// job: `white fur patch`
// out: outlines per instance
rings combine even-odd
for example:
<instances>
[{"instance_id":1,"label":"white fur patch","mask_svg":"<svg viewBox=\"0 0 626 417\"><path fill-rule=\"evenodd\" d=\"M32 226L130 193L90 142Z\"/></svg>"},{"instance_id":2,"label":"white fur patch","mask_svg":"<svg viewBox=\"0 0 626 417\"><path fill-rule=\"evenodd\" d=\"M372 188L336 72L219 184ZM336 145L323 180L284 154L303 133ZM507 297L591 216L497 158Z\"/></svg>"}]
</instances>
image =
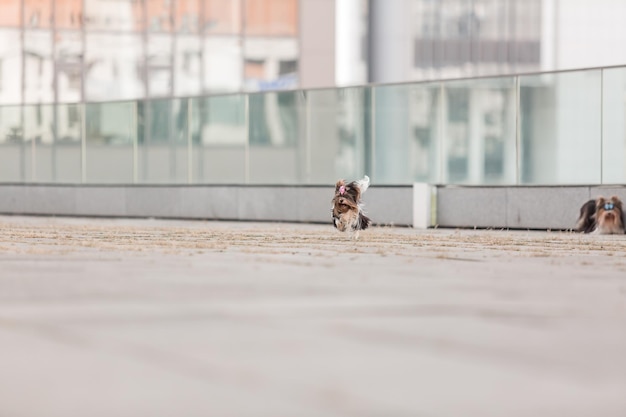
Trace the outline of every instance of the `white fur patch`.
<instances>
[{"instance_id":1,"label":"white fur patch","mask_svg":"<svg viewBox=\"0 0 626 417\"><path fill-rule=\"evenodd\" d=\"M370 178L366 175L360 180L356 181L357 185L358 185L361 193L364 193L368 188L370 184Z\"/></svg>"}]
</instances>

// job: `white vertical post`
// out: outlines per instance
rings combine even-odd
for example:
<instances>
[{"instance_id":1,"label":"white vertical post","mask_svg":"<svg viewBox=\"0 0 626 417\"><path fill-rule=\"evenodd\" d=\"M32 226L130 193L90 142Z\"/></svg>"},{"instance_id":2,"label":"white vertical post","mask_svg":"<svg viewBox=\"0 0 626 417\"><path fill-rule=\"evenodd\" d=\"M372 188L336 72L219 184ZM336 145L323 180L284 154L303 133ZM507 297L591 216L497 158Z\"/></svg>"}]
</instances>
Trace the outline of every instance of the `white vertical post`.
<instances>
[{"instance_id":1,"label":"white vertical post","mask_svg":"<svg viewBox=\"0 0 626 417\"><path fill-rule=\"evenodd\" d=\"M413 183L413 227L417 229L426 229L436 224L436 188L430 184L424 183Z\"/></svg>"}]
</instances>

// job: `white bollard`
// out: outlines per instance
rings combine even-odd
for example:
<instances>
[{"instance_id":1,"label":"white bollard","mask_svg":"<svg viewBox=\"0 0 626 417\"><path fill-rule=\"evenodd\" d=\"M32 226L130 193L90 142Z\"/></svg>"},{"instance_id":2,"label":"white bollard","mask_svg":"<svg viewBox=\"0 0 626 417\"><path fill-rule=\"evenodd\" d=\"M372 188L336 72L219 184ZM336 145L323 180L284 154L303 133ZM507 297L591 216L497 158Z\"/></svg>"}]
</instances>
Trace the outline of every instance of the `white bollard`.
<instances>
[{"instance_id":1,"label":"white bollard","mask_svg":"<svg viewBox=\"0 0 626 417\"><path fill-rule=\"evenodd\" d=\"M413 183L413 228L420 229L426 229L435 225L436 225L436 187L426 183Z\"/></svg>"}]
</instances>

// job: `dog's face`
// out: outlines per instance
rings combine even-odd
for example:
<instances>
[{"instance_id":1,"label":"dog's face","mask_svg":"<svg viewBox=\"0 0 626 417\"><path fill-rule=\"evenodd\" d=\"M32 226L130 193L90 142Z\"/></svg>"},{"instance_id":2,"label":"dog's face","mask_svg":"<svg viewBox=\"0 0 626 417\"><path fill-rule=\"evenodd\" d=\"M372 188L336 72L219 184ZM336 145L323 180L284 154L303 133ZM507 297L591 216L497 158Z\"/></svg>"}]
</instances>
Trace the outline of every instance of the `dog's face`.
<instances>
[{"instance_id":1,"label":"dog's face","mask_svg":"<svg viewBox=\"0 0 626 417\"><path fill-rule=\"evenodd\" d=\"M604 234L624 234L622 201L616 196L613 196L608 199L601 197L596 200L596 215L595 213L599 233Z\"/></svg>"},{"instance_id":2,"label":"dog's face","mask_svg":"<svg viewBox=\"0 0 626 417\"><path fill-rule=\"evenodd\" d=\"M333 201L333 214L343 214L352 210L358 210L358 205L360 198L360 189L351 183L346 185L344 180L340 180L336 183L335 194Z\"/></svg>"}]
</instances>

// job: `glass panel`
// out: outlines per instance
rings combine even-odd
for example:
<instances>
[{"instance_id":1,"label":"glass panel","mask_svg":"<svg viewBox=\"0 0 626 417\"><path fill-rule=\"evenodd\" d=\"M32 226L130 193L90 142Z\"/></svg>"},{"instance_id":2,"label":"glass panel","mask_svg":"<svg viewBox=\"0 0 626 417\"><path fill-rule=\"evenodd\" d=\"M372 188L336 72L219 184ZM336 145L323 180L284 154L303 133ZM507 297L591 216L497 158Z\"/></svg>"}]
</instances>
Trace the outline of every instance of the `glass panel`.
<instances>
[{"instance_id":1,"label":"glass panel","mask_svg":"<svg viewBox=\"0 0 626 417\"><path fill-rule=\"evenodd\" d=\"M57 131L58 129L57 140L60 143L79 143L81 140L81 127L82 113L80 104L69 104L65 105L59 105L57 109Z\"/></svg>"},{"instance_id":2,"label":"glass panel","mask_svg":"<svg viewBox=\"0 0 626 417\"><path fill-rule=\"evenodd\" d=\"M86 100L91 101L130 99L138 98L144 96L144 85L140 77L143 61L141 36L132 34L97 34L87 33L86 38Z\"/></svg>"},{"instance_id":3,"label":"glass panel","mask_svg":"<svg viewBox=\"0 0 626 417\"><path fill-rule=\"evenodd\" d=\"M276 184L294 184L305 181L306 176L306 149L303 132L300 121L304 114L304 103L302 91L292 92L257 94L250 95L249 128L250 149L249 154L249 181L253 183Z\"/></svg>"},{"instance_id":4,"label":"glass panel","mask_svg":"<svg viewBox=\"0 0 626 417\"><path fill-rule=\"evenodd\" d=\"M573 72L520 77L521 165L521 183L526 184L599 184L601 179L601 79L600 71Z\"/></svg>"},{"instance_id":5,"label":"glass panel","mask_svg":"<svg viewBox=\"0 0 626 417\"><path fill-rule=\"evenodd\" d=\"M45 105L41 104L24 106L24 133L25 141L37 144L51 144L54 140L53 128L54 122L54 106L50 104Z\"/></svg>"},{"instance_id":6,"label":"glass panel","mask_svg":"<svg viewBox=\"0 0 626 417\"><path fill-rule=\"evenodd\" d=\"M174 80L175 89L174 94L177 96L182 96L199 95L201 92L201 47L199 37L191 36L178 36L176 44L176 52Z\"/></svg>"},{"instance_id":7,"label":"glass panel","mask_svg":"<svg viewBox=\"0 0 626 417\"><path fill-rule=\"evenodd\" d=\"M292 89L297 88L299 82L298 77L298 42L294 39L278 39L267 38L263 39L246 39L244 48L245 54L244 74L247 91L259 91L283 89Z\"/></svg>"},{"instance_id":8,"label":"glass panel","mask_svg":"<svg viewBox=\"0 0 626 417\"><path fill-rule=\"evenodd\" d=\"M22 57L20 34L18 30L4 30L0 29L0 103L19 103L21 99Z\"/></svg>"},{"instance_id":9,"label":"glass panel","mask_svg":"<svg viewBox=\"0 0 626 417\"><path fill-rule=\"evenodd\" d=\"M11 0L0 0L0 26L16 27L20 26L20 11L21 5L19 1Z\"/></svg>"},{"instance_id":10,"label":"glass panel","mask_svg":"<svg viewBox=\"0 0 626 417\"><path fill-rule=\"evenodd\" d=\"M0 182L19 182L28 180L27 159L31 158L29 145L24 140L24 135L22 125L22 113L19 106L2 106L0 109Z\"/></svg>"},{"instance_id":11,"label":"glass panel","mask_svg":"<svg viewBox=\"0 0 626 417\"><path fill-rule=\"evenodd\" d=\"M80 104L70 104L66 105L60 105L56 107L57 133L57 142L45 143L37 147L37 163L38 181L47 182L74 183L80 183L82 180L81 169L81 135L82 109Z\"/></svg>"},{"instance_id":12,"label":"glass panel","mask_svg":"<svg viewBox=\"0 0 626 417\"><path fill-rule=\"evenodd\" d=\"M136 102L119 102L114 103L90 104L86 105L86 181L90 183L134 183L134 146L137 129L136 122Z\"/></svg>"},{"instance_id":13,"label":"glass panel","mask_svg":"<svg viewBox=\"0 0 626 417\"><path fill-rule=\"evenodd\" d=\"M24 28L50 28L52 21L52 4L51 0L24 0ZM1 7L4 13L3 5ZM15 3L19 3L17 0Z\"/></svg>"},{"instance_id":14,"label":"glass panel","mask_svg":"<svg viewBox=\"0 0 626 417\"><path fill-rule=\"evenodd\" d=\"M147 13L147 26L149 31L154 32L172 32L172 21L171 17L172 11L172 1L168 0L145 0Z\"/></svg>"},{"instance_id":15,"label":"glass panel","mask_svg":"<svg viewBox=\"0 0 626 417\"><path fill-rule=\"evenodd\" d=\"M247 135L245 115L245 105L246 97L242 95L234 95L230 96L217 96L193 100L194 112L193 120L194 124L193 183L222 183L241 184L246 181L246 149Z\"/></svg>"},{"instance_id":16,"label":"glass panel","mask_svg":"<svg viewBox=\"0 0 626 417\"><path fill-rule=\"evenodd\" d=\"M83 48L80 32L57 32L56 51L59 102L77 102L81 100L82 80L82 66Z\"/></svg>"},{"instance_id":17,"label":"glass panel","mask_svg":"<svg viewBox=\"0 0 626 417\"><path fill-rule=\"evenodd\" d=\"M626 183L626 69L622 68L604 70L603 75L603 100L602 107L603 111L602 174L602 182L606 184L622 184Z\"/></svg>"},{"instance_id":18,"label":"glass panel","mask_svg":"<svg viewBox=\"0 0 626 417\"><path fill-rule=\"evenodd\" d=\"M83 107L79 104L58 105L57 124L57 136L56 149L53 149L52 155L55 159L53 175L53 179L57 182L63 182L74 183L81 182L82 178L81 171L82 149L81 138L81 126L83 115Z\"/></svg>"},{"instance_id":19,"label":"glass panel","mask_svg":"<svg viewBox=\"0 0 626 417\"><path fill-rule=\"evenodd\" d=\"M180 33L197 33L199 30L199 20L200 0L178 0L175 4L176 9L175 20L176 31Z\"/></svg>"},{"instance_id":20,"label":"glass panel","mask_svg":"<svg viewBox=\"0 0 626 417\"><path fill-rule=\"evenodd\" d=\"M55 22L57 29L79 29L82 27L83 13L83 0L64 0L62 1L54 0L55 16ZM92 0L84 0L88 2Z\"/></svg>"},{"instance_id":21,"label":"glass panel","mask_svg":"<svg viewBox=\"0 0 626 417\"><path fill-rule=\"evenodd\" d=\"M343 178L349 181L361 178L365 174L371 175L366 159L371 142L369 124L369 112L371 96L369 88L351 88L336 90L313 90L306 93L308 105L307 138L310 142L310 172L309 183L322 184L334 184L338 179Z\"/></svg>"},{"instance_id":22,"label":"glass panel","mask_svg":"<svg viewBox=\"0 0 626 417\"><path fill-rule=\"evenodd\" d=\"M139 181L146 183L182 183L187 182L188 174L188 158L187 122L188 100L184 99L174 100L155 100L139 103L138 110L140 141L138 158L139 162Z\"/></svg>"},{"instance_id":23,"label":"glass panel","mask_svg":"<svg viewBox=\"0 0 626 417\"><path fill-rule=\"evenodd\" d=\"M151 97L157 97L168 96L172 93L171 89L172 85L172 64L171 60L172 48L172 37L169 35L153 35L149 37L147 58L149 90Z\"/></svg>"},{"instance_id":24,"label":"glass panel","mask_svg":"<svg viewBox=\"0 0 626 417\"><path fill-rule=\"evenodd\" d=\"M220 34L237 34L241 32L241 14L242 0L204 0L203 5L203 29L205 33Z\"/></svg>"},{"instance_id":25,"label":"glass panel","mask_svg":"<svg viewBox=\"0 0 626 417\"><path fill-rule=\"evenodd\" d=\"M52 36L50 32L38 31L26 31L24 34L24 62L25 68L24 75L25 79L24 92L24 100L28 103L52 103L54 100L53 79L54 73L54 63L52 57Z\"/></svg>"},{"instance_id":26,"label":"glass panel","mask_svg":"<svg viewBox=\"0 0 626 417\"><path fill-rule=\"evenodd\" d=\"M445 116L443 127L445 142L443 146L443 182L455 184L514 184L516 180L516 149L515 140L516 114L515 110L516 102L515 78L505 78L483 79L444 83Z\"/></svg>"},{"instance_id":27,"label":"glass panel","mask_svg":"<svg viewBox=\"0 0 626 417\"><path fill-rule=\"evenodd\" d=\"M282 35L295 36L298 32L298 0L247 0L245 13L246 17L246 33L252 35Z\"/></svg>"},{"instance_id":28,"label":"glass panel","mask_svg":"<svg viewBox=\"0 0 626 417\"><path fill-rule=\"evenodd\" d=\"M400 85L375 87L373 100L375 133L374 144L374 171L371 176L374 184L404 184L420 181L436 182L438 177L437 123L438 119L439 85Z\"/></svg>"},{"instance_id":29,"label":"glass panel","mask_svg":"<svg viewBox=\"0 0 626 417\"><path fill-rule=\"evenodd\" d=\"M408 142L408 134L409 130L408 123L408 90L403 86L374 87L374 111L373 115L375 128L374 159L375 172L371 175L372 181L379 184L384 183L401 183L409 177L408 168Z\"/></svg>"},{"instance_id":30,"label":"glass panel","mask_svg":"<svg viewBox=\"0 0 626 417\"><path fill-rule=\"evenodd\" d=\"M475 184L499 184L515 182L515 87L513 78L501 78L452 83L445 83L443 108L445 116L444 120L439 112L441 96L439 84L425 84L376 87L374 99L375 115L374 175L372 179L375 183L400 184L412 183L416 181ZM439 123L443 124L443 136L439 136ZM442 166L438 156L443 152ZM440 137L446 138L442 143Z\"/></svg>"},{"instance_id":31,"label":"glass panel","mask_svg":"<svg viewBox=\"0 0 626 417\"><path fill-rule=\"evenodd\" d=\"M143 17L142 2L134 0L118 0L114 1L106 0L85 0L86 26L88 30L132 31L141 31L143 28Z\"/></svg>"},{"instance_id":32,"label":"glass panel","mask_svg":"<svg viewBox=\"0 0 626 417\"><path fill-rule=\"evenodd\" d=\"M33 162L27 172L27 176L30 181L38 181L49 182L51 178L50 173L50 169L52 162L47 151L54 142L54 135L53 131L54 125L54 106L50 104L48 105L33 105L24 107L24 132L25 142L32 147L33 157ZM43 149L42 153L38 152Z\"/></svg>"},{"instance_id":33,"label":"glass panel","mask_svg":"<svg viewBox=\"0 0 626 417\"><path fill-rule=\"evenodd\" d=\"M242 87L242 48L238 38L229 37L227 38L206 38L204 48L204 77L203 84L204 92L219 93L240 91Z\"/></svg>"},{"instance_id":34,"label":"glass panel","mask_svg":"<svg viewBox=\"0 0 626 417\"><path fill-rule=\"evenodd\" d=\"M441 112L441 89L439 84L421 84L409 86L408 98L409 104L409 127L408 138L409 164L409 182L420 182L437 183L441 181L441 138L440 125L442 117ZM379 142L379 136L375 141Z\"/></svg>"}]
</instances>

